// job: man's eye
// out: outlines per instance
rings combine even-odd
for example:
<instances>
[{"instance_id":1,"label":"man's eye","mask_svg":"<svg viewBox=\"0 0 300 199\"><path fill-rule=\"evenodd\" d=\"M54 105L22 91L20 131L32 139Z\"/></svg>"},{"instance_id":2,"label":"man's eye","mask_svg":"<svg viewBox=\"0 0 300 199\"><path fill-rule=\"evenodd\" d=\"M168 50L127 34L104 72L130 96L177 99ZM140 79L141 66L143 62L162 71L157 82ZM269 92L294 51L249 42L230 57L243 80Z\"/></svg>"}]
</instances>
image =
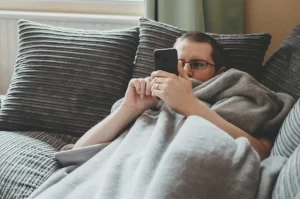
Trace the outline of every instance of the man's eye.
<instances>
[{"instance_id":1,"label":"man's eye","mask_svg":"<svg viewBox=\"0 0 300 199\"><path fill-rule=\"evenodd\" d=\"M203 62L195 62L193 63L194 67L204 67L206 64Z\"/></svg>"}]
</instances>

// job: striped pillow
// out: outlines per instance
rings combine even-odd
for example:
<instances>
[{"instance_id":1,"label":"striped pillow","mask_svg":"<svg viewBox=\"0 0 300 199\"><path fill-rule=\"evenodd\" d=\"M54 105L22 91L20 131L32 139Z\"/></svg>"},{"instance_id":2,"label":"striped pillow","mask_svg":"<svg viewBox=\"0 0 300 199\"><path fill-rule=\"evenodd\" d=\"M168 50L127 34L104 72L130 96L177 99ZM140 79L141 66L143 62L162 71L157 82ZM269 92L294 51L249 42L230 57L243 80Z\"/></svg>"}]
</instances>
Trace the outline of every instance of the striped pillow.
<instances>
[{"instance_id":1,"label":"striped pillow","mask_svg":"<svg viewBox=\"0 0 300 199\"><path fill-rule=\"evenodd\" d=\"M279 133L274 144L274 146L272 150L271 155L276 156L290 157L295 150L300 144L300 100L298 100L287 116L283 123Z\"/></svg>"},{"instance_id":2,"label":"striped pillow","mask_svg":"<svg viewBox=\"0 0 300 199\"><path fill-rule=\"evenodd\" d=\"M4 99L5 95L0 95L0 110L1 108L2 102Z\"/></svg>"},{"instance_id":3,"label":"striped pillow","mask_svg":"<svg viewBox=\"0 0 300 199\"><path fill-rule=\"evenodd\" d=\"M207 33L216 39L222 46L228 58L227 68L235 68L246 72L256 78L259 78L262 72L262 65L266 51L270 43L271 35L266 33L256 34L221 34ZM133 77L137 78L149 76L154 69L154 65L153 50L161 48L168 48L172 47L178 37L187 31L178 29L177 27L172 26L145 18L140 18L140 42L138 48Z\"/></svg>"},{"instance_id":4,"label":"striped pillow","mask_svg":"<svg viewBox=\"0 0 300 199\"><path fill-rule=\"evenodd\" d=\"M78 139L68 135L40 132L12 132L0 131L0 155L1 159L0 166L1 175L0 176L0 199L25 199L49 177L53 173L60 168L59 164L53 154L65 145L71 143L75 143Z\"/></svg>"},{"instance_id":5,"label":"striped pillow","mask_svg":"<svg viewBox=\"0 0 300 199\"><path fill-rule=\"evenodd\" d=\"M298 145L298 146L293 153L284 166L281 170L273 190L272 199L299 199L300 197L300 169L299 171L300 165L300 160L299 162L300 156L300 145Z\"/></svg>"},{"instance_id":6,"label":"striped pillow","mask_svg":"<svg viewBox=\"0 0 300 199\"><path fill-rule=\"evenodd\" d=\"M294 29L277 50L271 57L267 62L265 66L265 71L262 78L262 84L273 90L277 92L282 92L287 93L296 98L300 98L300 69L299 71L300 65L300 23Z\"/></svg>"},{"instance_id":7,"label":"striped pillow","mask_svg":"<svg viewBox=\"0 0 300 199\"><path fill-rule=\"evenodd\" d=\"M0 112L0 130L18 130L22 131L27 130L57 132L80 136L90 128L109 114L111 107L115 101L123 97L132 74L133 66L133 62L138 44L139 28L135 27L121 30L109 31L94 31L60 28L36 23L24 20L19 21L19 46L16 64L16 68L10 84L9 90L2 108Z\"/></svg>"}]
</instances>

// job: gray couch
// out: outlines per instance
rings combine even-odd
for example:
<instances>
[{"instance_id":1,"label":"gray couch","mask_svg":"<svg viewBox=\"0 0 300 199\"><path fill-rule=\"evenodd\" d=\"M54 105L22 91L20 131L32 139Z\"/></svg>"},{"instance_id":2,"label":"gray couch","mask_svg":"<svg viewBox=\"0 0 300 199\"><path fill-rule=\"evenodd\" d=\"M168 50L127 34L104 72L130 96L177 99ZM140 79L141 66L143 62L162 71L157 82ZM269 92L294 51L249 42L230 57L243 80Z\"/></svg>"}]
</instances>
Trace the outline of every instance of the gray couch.
<instances>
[{"instance_id":1,"label":"gray couch","mask_svg":"<svg viewBox=\"0 0 300 199\"><path fill-rule=\"evenodd\" d=\"M122 30L105 32L69 29L54 27L23 20L19 21L19 50L14 74L5 101L1 103L0 120L0 198L7 199L15 199L26 198L38 187L56 171L61 168L53 154L67 144L75 143L89 128L108 115L112 104L124 95L129 80L133 77L144 77L149 75L153 69L153 49L171 47L177 37L186 31L165 24L142 18L139 27L134 27ZM299 74L300 40L300 26L297 26L286 40L263 67L262 62L272 36L266 33L256 34L234 35L210 34L219 41L228 55L228 66L247 72L263 84L275 91L288 93L296 99L300 96ZM298 101L284 122L279 132L275 132L276 141L271 156L281 156L288 159L279 175L273 193L267 193L265 197L282 198L296 198L300 187L298 171L299 165L297 161L300 141L300 110Z\"/></svg>"}]
</instances>

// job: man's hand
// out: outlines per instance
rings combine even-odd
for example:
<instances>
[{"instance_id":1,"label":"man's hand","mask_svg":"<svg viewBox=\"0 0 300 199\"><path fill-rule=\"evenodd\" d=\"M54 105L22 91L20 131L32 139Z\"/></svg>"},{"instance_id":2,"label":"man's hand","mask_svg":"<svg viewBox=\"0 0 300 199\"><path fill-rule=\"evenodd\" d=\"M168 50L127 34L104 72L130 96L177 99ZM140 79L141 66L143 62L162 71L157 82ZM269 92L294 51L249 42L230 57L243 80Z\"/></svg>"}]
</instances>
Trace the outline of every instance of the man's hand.
<instances>
[{"instance_id":1,"label":"man's hand","mask_svg":"<svg viewBox=\"0 0 300 199\"><path fill-rule=\"evenodd\" d=\"M142 78L138 79L133 79L129 82L128 86L122 105L135 110L141 113L148 109L153 107L157 104L158 100L154 97L152 96L151 91L151 86L150 84L152 80L151 76L143 79Z\"/></svg>"},{"instance_id":2,"label":"man's hand","mask_svg":"<svg viewBox=\"0 0 300 199\"><path fill-rule=\"evenodd\" d=\"M187 74L184 70L181 63L179 61L178 68L179 76L163 71L156 71L151 74L151 76L153 79L151 82L151 87L152 95L161 99L177 112L184 115L187 115L186 112L191 110L196 103L197 99L193 94L192 83Z\"/></svg>"}]
</instances>

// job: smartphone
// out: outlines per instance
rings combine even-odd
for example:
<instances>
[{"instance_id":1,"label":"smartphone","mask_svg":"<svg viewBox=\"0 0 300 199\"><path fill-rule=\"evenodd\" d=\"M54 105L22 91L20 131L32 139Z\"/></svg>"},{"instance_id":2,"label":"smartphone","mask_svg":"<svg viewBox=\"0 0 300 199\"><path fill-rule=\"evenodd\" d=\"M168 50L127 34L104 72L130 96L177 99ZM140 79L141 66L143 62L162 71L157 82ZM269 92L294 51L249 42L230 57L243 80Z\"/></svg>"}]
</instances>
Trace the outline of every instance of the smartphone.
<instances>
[{"instance_id":1,"label":"smartphone","mask_svg":"<svg viewBox=\"0 0 300 199\"><path fill-rule=\"evenodd\" d=\"M174 48L167 48L165 49L158 49L154 51L155 69L156 70L161 70L178 75L178 67L177 69L178 63L178 57L177 50Z\"/></svg>"}]
</instances>

